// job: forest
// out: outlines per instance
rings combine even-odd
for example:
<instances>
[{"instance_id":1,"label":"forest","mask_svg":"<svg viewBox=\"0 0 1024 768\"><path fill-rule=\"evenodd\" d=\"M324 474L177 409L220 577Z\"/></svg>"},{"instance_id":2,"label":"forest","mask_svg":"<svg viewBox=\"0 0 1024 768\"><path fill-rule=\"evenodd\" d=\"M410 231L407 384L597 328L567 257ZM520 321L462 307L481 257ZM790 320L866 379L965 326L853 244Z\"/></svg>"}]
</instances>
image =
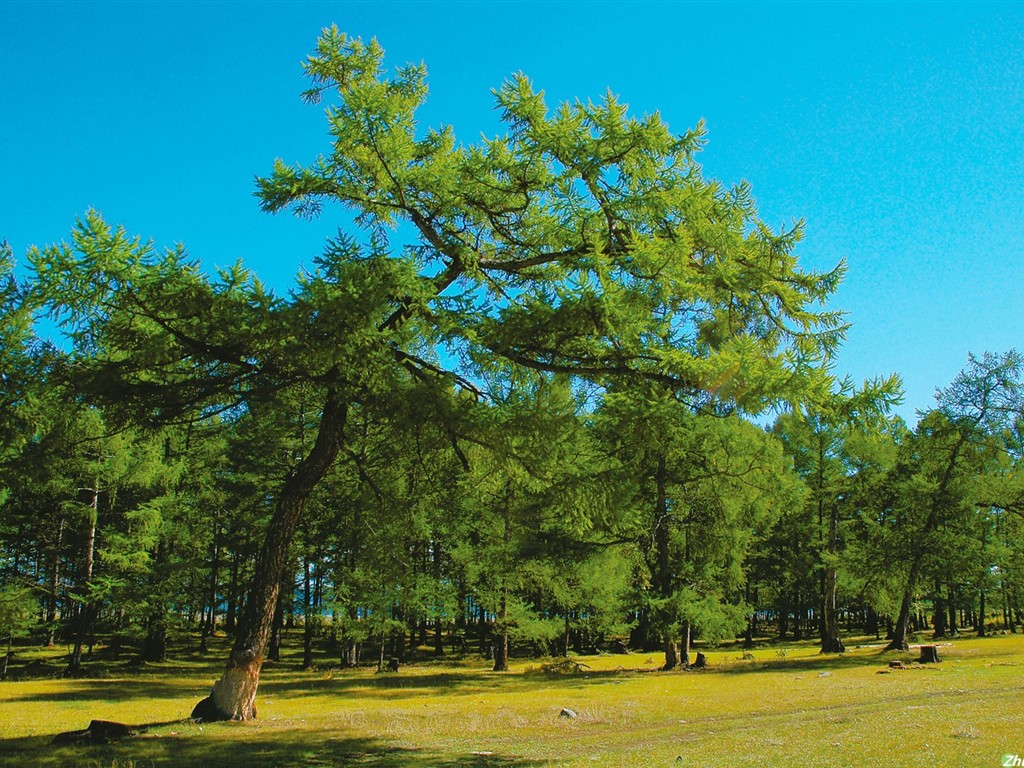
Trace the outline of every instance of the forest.
<instances>
[{"instance_id":1,"label":"forest","mask_svg":"<svg viewBox=\"0 0 1024 768\"><path fill-rule=\"evenodd\" d=\"M615 97L550 107L526 76L512 77L493 93L506 133L489 140L462 144L451 129L421 130L414 113L428 95L424 66L385 67L383 48L329 28L306 62L307 102L324 113L331 144L304 166L277 162L255 190L262 210L338 219L339 232L285 294L270 290L240 262L209 273L180 245L165 250L88 210L66 242L0 255L0 633L3 678L15 646L66 646L66 676L86 676L96 648L148 662L228 636L232 647L223 675L192 715L203 720L253 720L261 665L280 656L283 637L301 638L303 667L325 650L342 666L399 667L412 659L481 654L501 672L511 659L632 650L657 651L667 671L700 663L693 646L814 638L825 655L844 652L844 637L870 635L904 651L917 633L933 638L1018 631L1024 575L1024 359L1015 351L976 351L912 426L893 413L902 395L898 371L859 383L834 375L848 321L830 302L846 270L806 271L797 258L802 226L779 231L759 219L751 188L706 179L698 162L705 128L673 135L656 114L633 118Z\"/></svg>"}]
</instances>

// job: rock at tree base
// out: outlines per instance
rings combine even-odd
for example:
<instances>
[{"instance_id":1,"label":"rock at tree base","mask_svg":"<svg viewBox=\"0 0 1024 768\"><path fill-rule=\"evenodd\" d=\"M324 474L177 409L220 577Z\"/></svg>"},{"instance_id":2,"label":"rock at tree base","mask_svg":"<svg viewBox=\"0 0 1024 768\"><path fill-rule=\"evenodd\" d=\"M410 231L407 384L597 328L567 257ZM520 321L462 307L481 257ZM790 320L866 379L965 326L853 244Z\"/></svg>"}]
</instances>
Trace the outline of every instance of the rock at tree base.
<instances>
[{"instance_id":1,"label":"rock at tree base","mask_svg":"<svg viewBox=\"0 0 1024 768\"><path fill-rule=\"evenodd\" d=\"M929 646L921 646L921 653L919 661L921 663L939 663L940 659L938 653L937 646L931 645Z\"/></svg>"}]
</instances>

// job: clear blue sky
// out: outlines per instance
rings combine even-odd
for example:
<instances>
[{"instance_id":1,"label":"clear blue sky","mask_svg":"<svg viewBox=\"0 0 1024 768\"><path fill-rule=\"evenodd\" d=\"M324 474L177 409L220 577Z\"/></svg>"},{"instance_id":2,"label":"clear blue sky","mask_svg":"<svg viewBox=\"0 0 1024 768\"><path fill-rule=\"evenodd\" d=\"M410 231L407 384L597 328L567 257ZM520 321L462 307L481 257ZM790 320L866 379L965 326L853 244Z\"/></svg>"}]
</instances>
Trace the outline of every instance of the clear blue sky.
<instances>
[{"instance_id":1,"label":"clear blue sky","mask_svg":"<svg viewBox=\"0 0 1024 768\"><path fill-rule=\"evenodd\" d=\"M451 123L465 144L498 130L490 89L521 69L555 101L601 96L608 87L639 113L657 110L677 133L706 118L710 140L702 159L707 174L729 183L749 179L765 219L776 226L804 217L807 235L800 252L806 267L825 268L846 257L851 272L835 300L854 324L837 369L858 378L897 371L906 381L908 421L964 366L967 354L1024 345L1024 4L514 2L174 3L2 2L0 6L0 233L21 256L29 245L59 241L88 207L163 246L181 242L211 267L241 258L270 284L285 290L299 265L309 262L338 222L313 223L260 213L252 196L254 175L267 173L275 157L305 162L327 146L320 109L301 105L301 61L312 48L320 28L333 22L349 34L379 38L392 65L424 60L430 72L431 92L422 123Z\"/></svg>"}]
</instances>

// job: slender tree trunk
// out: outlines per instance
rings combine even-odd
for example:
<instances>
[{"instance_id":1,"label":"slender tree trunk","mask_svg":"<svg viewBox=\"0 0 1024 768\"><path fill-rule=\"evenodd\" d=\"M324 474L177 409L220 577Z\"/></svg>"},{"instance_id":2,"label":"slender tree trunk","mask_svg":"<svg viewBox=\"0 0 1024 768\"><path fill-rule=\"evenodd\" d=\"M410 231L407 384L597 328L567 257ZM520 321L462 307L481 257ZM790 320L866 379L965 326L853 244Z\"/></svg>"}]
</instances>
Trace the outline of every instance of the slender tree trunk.
<instances>
[{"instance_id":1,"label":"slender tree trunk","mask_svg":"<svg viewBox=\"0 0 1024 768\"><path fill-rule=\"evenodd\" d=\"M315 624L313 613L313 601L311 591L311 577L309 556L303 559L304 568L303 595L304 595L303 606L304 625L303 630L303 654L302 669L309 670L313 665L312 653Z\"/></svg>"},{"instance_id":2,"label":"slender tree trunk","mask_svg":"<svg viewBox=\"0 0 1024 768\"><path fill-rule=\"evenodd\" d=\"M347 404L337 390L332 388L328 392L314 446L309 453L287 476L278 497L274 514L258 557L240 627L224 673L214 685L210 695L196 705L191 717L206 720L250 720L256 717L255 702L260 670L267 648L281 579L288 561L290 547L304 504L315 487L326 475L341 450L347 416Z\"/></svg>"},{"instance_id":3,"label":"slender tree trunk","mask_svg":"<svg viewBox=\"0 0 1024 768\"><path fill-rule=\"evenodd\" d=\"M278 594L274 609L268 646L266 656L267 661L280 662L280 653L284 623L283 589L279 586Z\"/></svg>"},{"instance_id":4,"label":"slender tree trunk","mask_svg":"<svg viewBox=\"0 0 1024 768\"><path fill-rule=\"evenodd\" d=\"M947 632L946 615L946 607L941 595L941 583L936 579L934 596L933 635L934 638L944 638Z\"/></svg>"},{"instance_id":5,"label":"slender tree trunk","mask_svg":"<svg viewBox=\"0 0 1024 768\"><path fill-rule=\"evenodd\" d=\"M234 632L237 628L238 605L239 601L238 597L239 593L238 585L239 579L239 565L240 555L238 550L232 551L230 571L225 620L225 629L230 632Z\"/></svg>"},{"instance_id":6,"label":"slender tree trunk","mask_svg":"<svg viewBox=\"0 0 1024 768\"><path fill-rule=\"evenodd\" d=\"M441 606L438 607L434 622L434 643L433 656L444 656L443 639L443 626ZM434 584L440 587L442 574L442 560L443 554L440 543L435 539L433 542L432 553Z\"/></svg>"},{"instance_id":7,"label":"slender tree trunk","mask_svg":"<svg viewBox=\"0 0 1024 768\"><path fill-rule=\"evenodd\" d=\"M213 528L213 536L210 548L210 576L207 591L207 612L204 616L201 631L200 650L205 653L207 649L206 640L216 631L217 599L219 576L220 552L220 527L219 516L215 514Z\"/></svg>"},{"instance_id":8,"label":"slender tree trunk","mask_svg":"<svg viewBox=\"0 0 1024 768\"><path fill-rule=\"evenodd\" d=\"M874 608L869 606L867 609L867 614L865 622L865 632L868 634L873 634L876 640L880 638L880 623L878 615Z\"/></svg>"},{"instance_id":9,"label":"slender tree trunk","mask_svg":"<svg viewBox=\"0 0 1024 768\"><path fill-rule=\"evenodd\" d=\"M655 586L659 597L666 600L672 596L672 577L670 543L670 531L667 492L667 469L664 455L659 455L655 476L656 488L655 521L654 538L656 561ZM676 668L682 663L678 637L674 631L668 628L674 623L672 616L662 614L660 618L662 639L665 659L662 669L668 671Z\"/></svg>"},{"instance_id":10,"label":"slender tree trunk","mask_svg":"<svg viewBox=\"0 0 1024 768\"><path fill-rule=\"evenodd\" d=\"M829 557L827 566L824 571L824 588L822 604L822 642L820 652L826 654L841 653L845 652L845 646L840 636L839 618L837 612L837 597L838 577L835 559L838 549L838 503L833 503L829 521L828 531L827 550Z\"/></svg>"},{"instance_id":11,"label":"slender tree trunk","mask_svg":"<svg viewBox=\"0 0 1024 768\"><path fill-rule=\"evenodd\" d=\"M57 536L52 556L52 574L50 584L51 588L47 601L47 612L46 616L47 626L47 647L53 647L56 639L56 631L58 600L60 590L61 566L61 551L63 543L64 519L62 515L58 522Z\"/></svg>"},{"instance_id":12,"label":"slender tree trunk","mask_svg":"<svg viewBox=\"0 0 1024 768\"><path fill-rule=\"evenodd\" d=\"M74 646L66 674L77 675L81 673L81 661L83 647L88 639L95 611L90 595L94 565L95 549L98 520L99 488L99 479L96 475L91 492L91 497L83 576L80 589L80 597L81 603L78 610L77 622Z\"/></svg>"},{"instance_id":13,"label":"slender tree trunk","mask_svg":"<svg viewBox=\"0 0 1024 768\"><path fill-rule=\"evenodd\" d=\"M977 619L977 632L980 637L985 637L987 633L986 622L986 592L984 586L982 586L979 591L979 611Z\"/></svg>"},{"instance_id":14,"label":"slender tree trunk","mask_svg":"<svg viewBox=\"0 0 1024 768\"><path fill-rule=\"evenodd\" d=\"M949 618L948 627L948 633L951 638L959 634L957 618L957 613L955 595L955 588L951 582L947 586L948 592L947 605Z\"/></svg>"},{"instance_id":15,"label":"slender tree trunk","mask_svg":"<svg viewBox=\"0 0 1024 768\"><path fill-rule=\"evenodd\" d=\"M494 658L493 671L509 671L509 637L507 624L508 620L508 604L507 593L503 590L501 599L498 620L498 626L493 645L493 654Z\"/></svg>"}]
</instances>

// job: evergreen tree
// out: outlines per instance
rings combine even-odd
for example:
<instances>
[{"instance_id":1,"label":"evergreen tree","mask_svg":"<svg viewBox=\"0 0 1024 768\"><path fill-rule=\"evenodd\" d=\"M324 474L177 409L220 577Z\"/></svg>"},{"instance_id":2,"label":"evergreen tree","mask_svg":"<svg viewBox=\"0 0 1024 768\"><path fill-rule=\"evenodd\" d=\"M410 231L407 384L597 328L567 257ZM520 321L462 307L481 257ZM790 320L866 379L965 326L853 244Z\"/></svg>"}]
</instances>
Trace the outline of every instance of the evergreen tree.
<instances>
[{"instance_id":1,"label":"evergreen tree","mask_svg":"<svg viewBox=\"0 0 1024 768\"><path fill-rule=\"evenodd\" d=\"M251 718L281 581L303 506L344 449L353 407L373 403L413 380L441 392L474 391L473 372L508 367L557 373L602 382L615 378L655 381L669 388L714 392L718 400L756 410L772 402L826 392L829 381L821 369L845 331L841 315L819 309L838 285L843 268L822 274L802 271L793 253L801 228L776 233L759 220L747 185L727 189L703 178L695 157L703 142L703 128L673 135L657 115L635 120L615 97L564 106L552 113L524 75L512 78L495 93L508 133L476 145L459 145L450 127L420 132L414 114L427 95L425 68L407 65L388 77L381 48L328 29L304 66L312 82L305 99L325 103L332 147L309 166L278 164L257 190L264 209L314 215L331 203L351 214L351 228L338 236L288 297L276 297L238 265L208 280L180 247L163 254L90 214L77 226L72 244L32 253L39 288L68 326L80 349L76 370L83 391L133 408L133 416L167 421L253 407L272 394L298 385L317 391L316 426L304 457L280 481L238 634L224 675L196 713L205 718Z\"/></svg>"}]
</instances>

